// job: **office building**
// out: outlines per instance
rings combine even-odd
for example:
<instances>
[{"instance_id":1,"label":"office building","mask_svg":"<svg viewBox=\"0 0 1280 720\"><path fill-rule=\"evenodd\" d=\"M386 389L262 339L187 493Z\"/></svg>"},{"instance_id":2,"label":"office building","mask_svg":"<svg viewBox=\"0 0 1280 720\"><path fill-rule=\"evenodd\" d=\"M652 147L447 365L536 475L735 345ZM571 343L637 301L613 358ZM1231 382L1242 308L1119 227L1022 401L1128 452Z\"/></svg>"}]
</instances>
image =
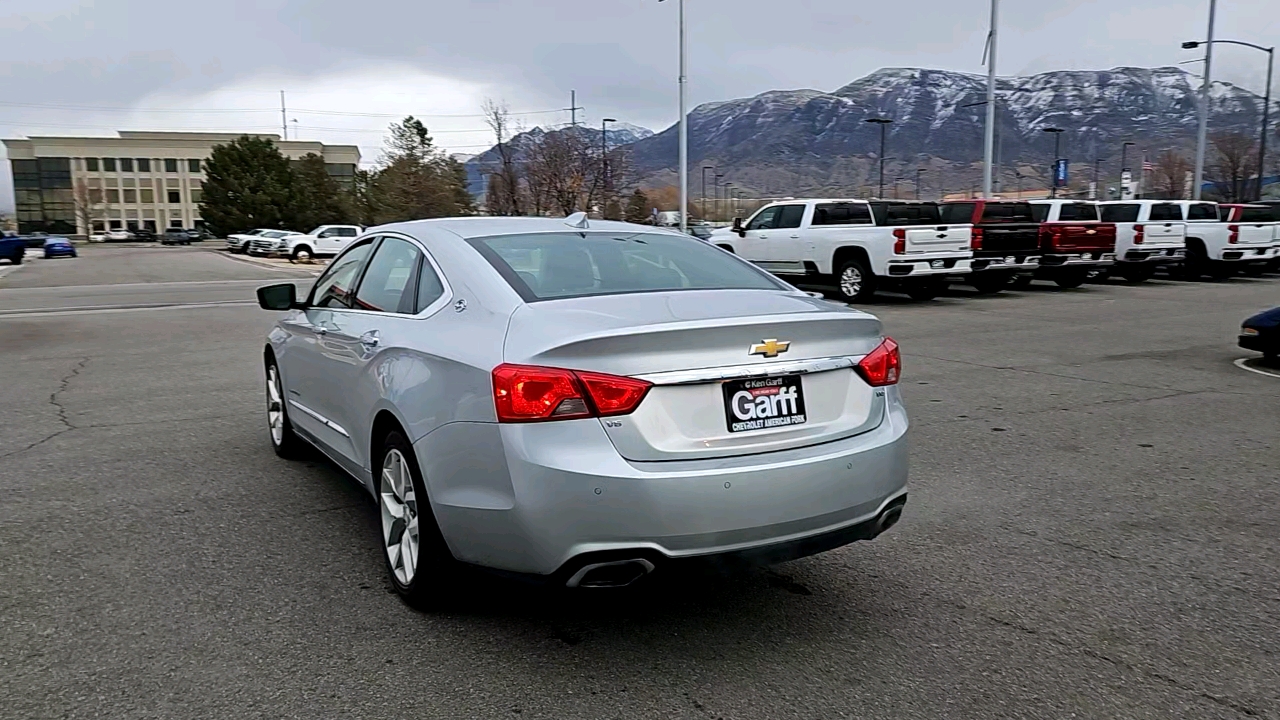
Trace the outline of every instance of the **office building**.
<instances>
[{"instance_id":1,"label":"office building","mask_svg":"<svg viewBox=\"0 0 1280 720\"><path fill-rule=\"evenodd\" d=\"M146 132L120 131L117 137L34 137L4 140L12 168L18 229L20 233L40 232L87 235L113 229L149 229L158 233L167 228L203 228L200 207L205 162L213 147L240 137L239 133ZM282 140L276 135L255 135L273 140L285 156L296 161L310 152L324 157L330 175L349 187L361 157L356 145L325 145L316 141Z\"/></svg>"}]
</instances>

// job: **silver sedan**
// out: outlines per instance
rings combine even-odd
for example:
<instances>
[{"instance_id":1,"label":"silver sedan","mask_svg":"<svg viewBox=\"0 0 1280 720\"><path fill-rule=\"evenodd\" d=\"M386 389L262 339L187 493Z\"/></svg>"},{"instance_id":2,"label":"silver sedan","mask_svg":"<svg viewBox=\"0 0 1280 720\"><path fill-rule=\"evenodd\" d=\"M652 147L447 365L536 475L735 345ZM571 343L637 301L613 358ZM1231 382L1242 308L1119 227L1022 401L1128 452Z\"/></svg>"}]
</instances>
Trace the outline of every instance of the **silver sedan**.
<instances>
[{"instance_id":1,"label":"silver sedan","mask_svg":"<svg viewBox=\"0 0 1280 720\"><path fill-rule=\"evenodd\" d=\"M383 552L393 583L406 600L421 607L445 596L458 568L470 564L574 587L623 586L662 566L695 557L733 556L759 562L784 561L876 536L897 521L907 498L907 419L897 385L901 364L898 348L872 315L808 295L722 250L675 231L575 217L566 219L474 218L416 221L371 229L334 260L301 301L291 283L258 290L261 307L285 312L269 335L263 356L271 443L282 457L313 445L365 485L380 507Z\"/></svg>"}]
</instances>

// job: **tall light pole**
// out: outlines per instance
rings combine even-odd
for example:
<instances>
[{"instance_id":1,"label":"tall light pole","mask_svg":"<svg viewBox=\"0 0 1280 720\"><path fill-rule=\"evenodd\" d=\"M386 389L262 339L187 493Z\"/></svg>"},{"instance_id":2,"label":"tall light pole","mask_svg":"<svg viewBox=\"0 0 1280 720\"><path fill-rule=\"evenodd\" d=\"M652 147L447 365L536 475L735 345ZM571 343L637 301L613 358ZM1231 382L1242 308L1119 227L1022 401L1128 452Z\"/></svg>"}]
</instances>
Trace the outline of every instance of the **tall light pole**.
<instances>
[{"instance_id":1,"label":"tall light pole","mask_svg":"<svg viewBox=\"0 0 1280 720\"><path fill-rule=\"evenodd\" d=\"M993 193L993 165L994 157L996 60L997 40L998 0L991 0L990 27L987 43L988 75L986 118L984 141L983 197L991 197Z\"/></svg>"},{"instance_id":2,"label":"tall light pole","mask_svg":"<svg viewBox=\"0 0 1280 720\"><path fill-rule=\"evenodd\" d=\"M1122 154L1121 175L1120 188L1122 200L1127 199L1124 195L1127 188L1124 184L1124 173L1130 171L1127 162L1127 147L1136 145L1136 143L1131 141L1126 141L1122 143ZM1129 187L1132 187L1132 177L1130 174L1130 183Z\"/></svg>"},{"instance_id":3,"label":"tall light pole","mask_svg":"<svg viewBox=\"0 0 1280 720\"><path fill-rule=\"evenodd\" d=\"M601 211L603 216L605 206L610 188L609 189L610 182L607 151L607 123L618 122L612 118L602 118L601 124L602 130L602 173L601 186L602 190L601 197Z\"/></svg>"},{"instance_id":4,"label":"tall light pole","mask_svg":"<svg viewBox=\"0 0 1280 720\"><path fill-rule=\"evenodd\" d=\"M1200 200L1205 158L1207 127L1210 97L1212 52L1214 41L1214 30L1216 10L1216 0L1210 0L1207 33L1207 39L1205 44L1204 72L1200 95L1200 103L1198 115L1197 145L1195 163L1193 183L1193 199Z\"/></svg>"},{"instance_id":5,"label":"tall light pole","mask_svg":"<svg viewBox=\"0 0 1280 720\"><path fill-rule=\"evenodd\" d=\"M915 200L921 200L921 177L922 173L926 172L926 169L917 167L915 181Z\"/></svg>"},{"instance_id":6,"label":"tall light pole","mask_svg":"<svg viewBox=\"0 0 1280 720\"><path fill-rule=\"evenodd\" d=\"M679 73L678 77L679 93L679 125L680 225L681 231L687 231L688 181L688 134L686 104L686 92L687 82L686 61L687 51L684 0L677 0L679 21Z\"/></svg>"},{"instance_id":7,"label":"tall light pole","mask_svg":"<svg viewBox=\"0 0 1280 720\"><path fill-rule=\"evenodd\" d=\"M720 216L720 194L719 187L720 179L724 177L724 174L717 173L713 175L714 203L714 211L719 221Z\"/></svg>"},{"instance_id":8,"label":"tall light pole","mask_svg":"<svg viewBox=\"0 0 1280 720\"><path fill-rule=\"evenodd\" d=\"M701 201L701 210L704 222L707 218L706 205L706 174L708 170L715 169L711 166L702 166Z\"/></svg>"},{"instance_id":9,"label":"tall light pole","mask_svg":"<svg viewBox=\"0 0 1280 720\"><path fill-rule=\"evenodd\" d=\"M1060 140L1061 134L1065 131L1062 128L1051 127L1042 129L1044 132L1053 134L1055 139L1054 164L1051 172L1050 193L1050 198L1056 198L1057 183L1056 174L1059 160L1061 159L1060 146Z\"/></svg>"},{"instance_id":10,"label":"tall light pole","mask_svg":"<svg viewBox=\"0 0 1280 720\"><path fill-rule=\"evenodd\" d=\"M886 118L876 117L878 118L867 118L865 122L878 124L880 129L879 175L879 188L877 197L883 199L884 195L885 142L885 130L887 125L894 121Z\"/></svg>"},{"instance_id":11,"label":"tall light pole","mask_svg":"<svg viewBox=\"0 0 1280 720\"><path fill-rule=\"evenodd\" d=\"M1261 199L1263 179L1265 172L1266 145L1270 121L1269 116L1270 102L1275 48L1262 46L1247 42L1231 40L1212 40L1212 21L1211 19L1210 40L1203 42L1193 41L1181 43L1183 49L1193 49L1204 43L1208 48L1217 43L1223 43L1240 45L1266 52L1268 56L1268 62L1259 145L1258 176L1256 188L1256 199ZM1197 194L1199 191L1199 184L1197 180ZM1206 77L1208 61L1206 58Z\"/></svg>"}]
</instances>

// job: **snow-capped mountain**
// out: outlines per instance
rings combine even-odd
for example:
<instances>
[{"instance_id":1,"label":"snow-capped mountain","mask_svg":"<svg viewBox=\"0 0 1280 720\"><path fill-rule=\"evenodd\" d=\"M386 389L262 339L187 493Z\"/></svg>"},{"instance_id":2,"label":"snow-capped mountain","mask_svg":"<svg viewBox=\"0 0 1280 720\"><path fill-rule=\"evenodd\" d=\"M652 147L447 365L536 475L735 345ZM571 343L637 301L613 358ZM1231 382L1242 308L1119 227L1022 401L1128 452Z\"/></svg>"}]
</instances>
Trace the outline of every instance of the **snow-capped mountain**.
<instances>
[{"instance_id":1,"label":"snow-capped mountain","mask_svg":"<svg viewBox=\"0 0 1280 720\"><path fill-rule=\"evenodd\" d=\"M550 130L539 127L515 135L508 142L514 158L518 160L533 146L549 133L566 132L585 134L592 143L600 143L601 130L597 127L579 126L556 128ZM486 172L490 172L501 164L501 156L496 146L482 153L469 157L464 164L467 171L469 191L476 197L483 197L487 188ZM607 145L611 148L631 145L654 135L652 130L626 122L614 122L607 127L606 137Z\"/></svg>"},{"instance_id":2,"label":"snow-capped mountain","mask_svg":"<svg viewBox=\"0 0 1280 720\"><path fill-rule=\"evenodd\" d=\"M713 164L727 181L754 194L853 191L872 182L881 128L864 121L874 116L894 120L886 129L887 183L898 177L914 183L917 168L924 168L925 180L967 189L982 155L986 84L985 76L929 69L893 68L878 71L831 92L812 90L771 91L749 98L703 104L690 113L690 168ZM1177 67L1119 68L1103 71L1061 71L998 79L997 116L1000 164L1010 186L1016 169L1025 177L1044 177L1054 155L1054 140L1043 128L1062 127L1062 155L1071 160L1073 175L1090 174L1097 159L1104 177L1118 173L1122 142L1131 142L1130 166L1144 150L1152 157L1167 148L1187 149L1194 140L1200 81ZM1211 131L1258 132L1262 98L1228 83L1214 83L1211 94ZM675 126L631 146L632 163L650 185L674 183L678 131Z\"/></svg>"}]
</instances>

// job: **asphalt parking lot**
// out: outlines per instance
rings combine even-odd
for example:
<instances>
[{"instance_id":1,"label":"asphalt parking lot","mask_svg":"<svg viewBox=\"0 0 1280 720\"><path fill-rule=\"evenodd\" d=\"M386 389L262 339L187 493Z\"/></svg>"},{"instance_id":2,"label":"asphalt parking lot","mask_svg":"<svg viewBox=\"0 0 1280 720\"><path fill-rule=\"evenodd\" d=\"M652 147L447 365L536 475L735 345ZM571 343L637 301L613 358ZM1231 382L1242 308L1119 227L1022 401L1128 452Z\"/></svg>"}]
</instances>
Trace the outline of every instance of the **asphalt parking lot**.
<instances>
[{"instance_id":1,"label":"asphalt parking lot","mask_svg":"<svg viewBox=\"0 0 1280 720\"><path fill-rule=\"evenodd\" d=\"M261 346L274 317L252 303L255 286L283 278L307 281L315 270L261 267L200 248L92 248L76 259L36 262L0 279L0 717L91 717L928 718L1280 718L1280 380L1236 366L1235 333L1243 317L1280 302L1280 277L1196 283L1101 284L1064 292L1045 286L985 298L958 291L929 304L889 298L869 307L903 347L905 395L913 424L911 495L903 521L882 538L766 570L660 576L632 590L547 593L496 580L476 580L453 610L421 615L400 603L385 578L374 505L356 485L323 460L286 463L270 451L263 412Z\"/></svg>"}]
</instances>

